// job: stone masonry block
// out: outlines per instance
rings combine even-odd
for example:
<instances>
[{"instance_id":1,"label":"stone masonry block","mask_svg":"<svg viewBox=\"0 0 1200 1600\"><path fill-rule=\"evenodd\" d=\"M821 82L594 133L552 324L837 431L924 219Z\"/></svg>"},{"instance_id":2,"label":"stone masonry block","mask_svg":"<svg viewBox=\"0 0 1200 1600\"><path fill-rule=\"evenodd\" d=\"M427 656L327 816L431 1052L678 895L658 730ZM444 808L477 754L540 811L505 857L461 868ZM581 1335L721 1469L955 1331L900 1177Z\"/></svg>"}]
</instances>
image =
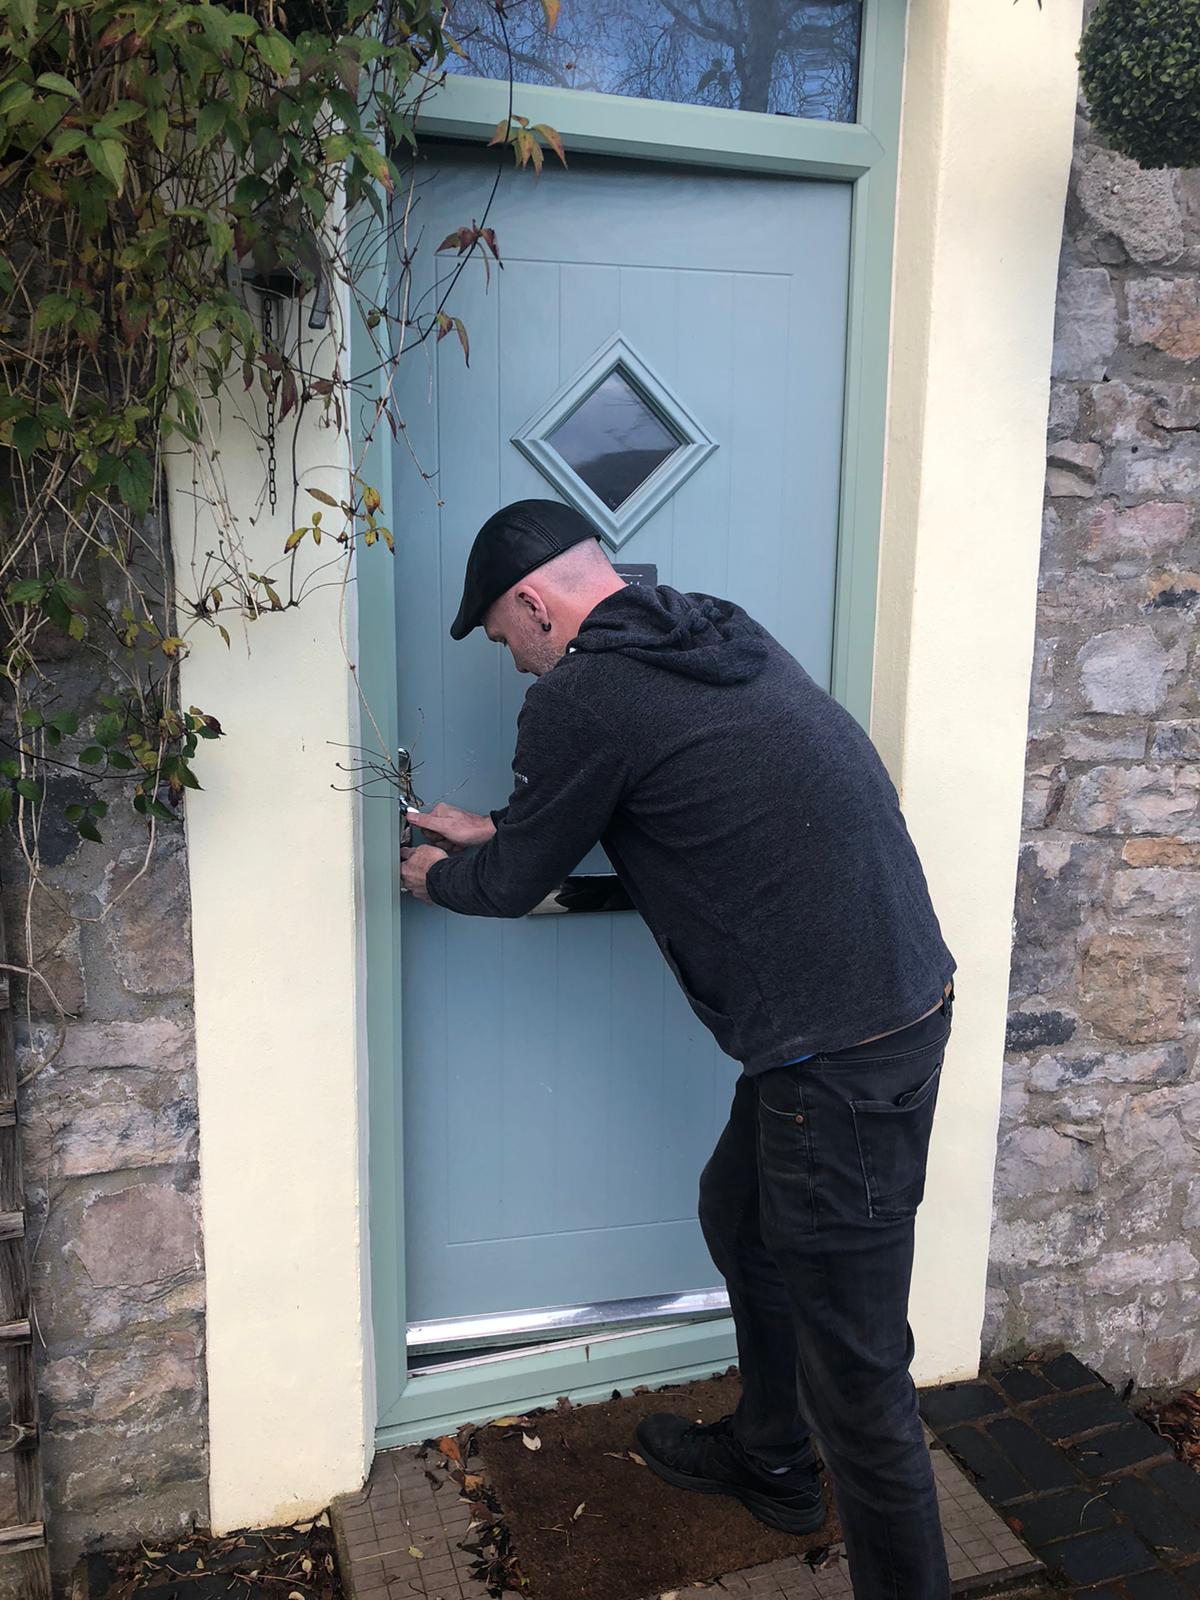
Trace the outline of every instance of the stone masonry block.
<instances>
[{"instance_id":1,"label":"stone masonry block","mask_svg":"<svg viewBox=\"0 0 1200 1600\"><path fill-rule=\"evenodd\" d=\"M1127 286L1130 338L1134 344L1149 344L1180 361L1191 361L1200 356L1200 285L1194 275L1175 277L1152 277L1131 280Z\"/></svg>"},{"instance_id":2,"label":"stone masonry block","mask_svg":"<svg viewBox=\"0 0 1200 1600\"><path fill-rule=\"evenodd\" d=\"M1183 766L1099 766L1068 783L1064 811L1070 825L1085 833L1148 834L1169 834L1194 829L1200 812L1200 771Z\"/></svg>"},{"instance_id":3,"label":"stone masonry block","mask_svg":"<svg viewBox=\"0 0 1200 1600\"><path fill-rule=\"evenodd\" d=\"M1118 238L1131 259L1141 265L1174 261L1183 253L1185 241L1181 211L1174 174L1164 170L1143 170L1135 161L1104 147L1084 145L1076 165L1073 188L1091 227Z\"/></svg>"},{"instance_id":4,"label":"stone masonry block","mask_svg":"<svg viewBox=\"0 0 1200 1600\"><path fill-rule=\"evenodd\" d=\"M99 1193L84 1210L81 1234L74 1248L93 1285L112 1286L157 1282L179 1273L195 1269L197 1225L193 1199L162 1183L137 1183L115 1193Z\"/></svg>"},{"instance_id":5,"label":"stone masonry block","mask_svg":"<svg viewBox=\"0 0 1200 1600\"><path fill-rule=\"evenodd\" d=\"M1059 284L1052 370L1055 378L1094 380L1103 377L1107 363L1116 347L1118 334L1116 300L1109 274L1102 268L1082 268L1067 272Z\"/></svg>"},{"instance_id":6,"label":"stone masonry block","mask_svg":"<svg viewBox=\"0 0 1200 1600\"><path fill-rule=\"evenodd\" d=\"M1081 987L1082 1012L1098 1035L1140 1044L1177 1038L1182 1028L1184 1000L1190 967L1189 951L1179 940L1155 928L1143 930L1119 928L1095 935L1084 948Z\"/></svg>"}]
</instances>

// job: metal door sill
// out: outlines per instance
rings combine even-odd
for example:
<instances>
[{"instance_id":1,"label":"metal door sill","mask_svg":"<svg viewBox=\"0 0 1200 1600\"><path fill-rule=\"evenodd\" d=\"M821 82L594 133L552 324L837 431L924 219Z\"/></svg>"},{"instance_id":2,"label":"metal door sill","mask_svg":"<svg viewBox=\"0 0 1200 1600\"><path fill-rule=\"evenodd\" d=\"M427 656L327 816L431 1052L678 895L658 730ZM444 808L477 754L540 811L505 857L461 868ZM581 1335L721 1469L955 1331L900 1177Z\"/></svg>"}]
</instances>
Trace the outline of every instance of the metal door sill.
<instances>
[{"instance_id":1,"label":"metal door sill","mask_svg":"<svg viewBox=\"0 0 1200 1600\"><path fill-rule=\"evenodd\" d=\"M729 1315L728 1295L722 1288L683 1294L650 1297L586 1306L565 1306L413 1324L407 1329L409 1354L427 1358L418 1366L410 1367L409 1377L415 1378L518 1359L539 1352L568 1350L669 1329L680 1324L722 1319Z\"/></svg>"}]
</instances>

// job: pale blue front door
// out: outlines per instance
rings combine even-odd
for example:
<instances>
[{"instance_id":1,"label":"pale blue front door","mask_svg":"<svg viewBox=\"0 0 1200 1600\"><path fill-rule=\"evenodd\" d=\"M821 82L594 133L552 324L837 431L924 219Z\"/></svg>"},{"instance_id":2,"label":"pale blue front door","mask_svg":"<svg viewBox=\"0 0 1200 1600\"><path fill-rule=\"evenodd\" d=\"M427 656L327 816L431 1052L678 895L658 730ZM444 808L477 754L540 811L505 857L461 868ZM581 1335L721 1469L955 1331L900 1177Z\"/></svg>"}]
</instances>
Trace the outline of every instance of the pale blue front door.
<instances>
[{"instance_id":1,"label":"pale blue front door","mask_svg":"<svg viewBox=\"0 0 1200 1600\"><path fill-rule=\"evenodd\" d=\"M822 684L831 679L852 189L846 184L573 158L570 171L503 172L490 214L504 268L469 262L447 306L469 330L470 367L455 338L426 342L402 364L404 430L394 458L399 736L413 747L420 796L484 811L507 800L516 717L528 682L480 631L458 645L448 639L467 552L478 526L500 505L525 496L572 497L593 508L619 562L653 567L659 582L734 598L776 634ZM738 1066L719 1053L683 998L634 912L471 920L408 903L402 918L405 1281L409 1322L699 1290L717 1283L695 1219L697 1178L727 1114ZM452 273L455 259L430 248L461 224L482 218L496 170L494 159L447 148L422 160L424 180L412 224L432 265L415 293L430 293Z\"/></svg>"}]
</instances>

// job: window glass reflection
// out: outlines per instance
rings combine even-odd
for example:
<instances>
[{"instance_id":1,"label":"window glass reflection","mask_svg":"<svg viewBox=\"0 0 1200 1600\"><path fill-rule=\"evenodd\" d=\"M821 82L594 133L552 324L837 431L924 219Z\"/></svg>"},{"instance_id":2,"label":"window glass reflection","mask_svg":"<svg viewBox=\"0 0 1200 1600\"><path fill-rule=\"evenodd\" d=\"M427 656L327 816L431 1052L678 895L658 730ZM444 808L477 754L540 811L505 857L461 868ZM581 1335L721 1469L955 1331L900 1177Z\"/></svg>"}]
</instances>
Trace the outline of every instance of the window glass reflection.
<instances>
[{"instance_id":1,"label":"window glass reflection","mask_svg":"<svg viewBox=\"0 0 1200 1600\"><path fill-rule=\"evenodd\" d=\"M447 27L466 52L466 61L451 54L444 65L449 71L505 79L658 100L836 121L855 120L862 0L563 0L555 31L549 32L538 0L519 0L498 15L495 0L451 0Z\"/></svg>"},{"instance_id":2,"label":"window glass reflection","mask_svg":"<svg viewBox=\"0 0 1200 1600\"><path fill-rule=\"evenodd\" d=\"M617 510L684 442L617 369L608 375L564 421L551 430L546 439L598 498L611 510Z\"/></svg>"}]
</instances>

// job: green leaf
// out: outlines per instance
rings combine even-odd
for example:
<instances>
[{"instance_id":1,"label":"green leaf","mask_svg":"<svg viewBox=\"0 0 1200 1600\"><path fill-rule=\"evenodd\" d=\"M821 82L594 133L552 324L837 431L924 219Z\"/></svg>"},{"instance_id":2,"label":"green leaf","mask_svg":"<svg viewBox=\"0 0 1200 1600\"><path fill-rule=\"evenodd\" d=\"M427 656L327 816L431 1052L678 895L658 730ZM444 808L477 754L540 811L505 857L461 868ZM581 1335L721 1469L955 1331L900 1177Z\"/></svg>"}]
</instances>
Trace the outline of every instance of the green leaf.
<instances>
[{"instance_id":1,"label":"green leaf","mask_svg":"<svg viewBox=\"0 0 1200 1600\"><path fill-rule=\"evenodd\" d=\"M252 85L249 75L245 72L236 68L228 68L225 77L229 92L230 99L235 107L240 111L244 110L248 102Z\"/></svg>"},{"instance_id":2,"label":"green leaf","mask_svg":"<svg viewBox=\"0 0 1200 1600\"><path fill-rule=\"evenodd\" d=\"M51 72L44 72L37 77L36 85L52 92L65 95L74 99L80 98L80 93L77 87L68 79L59 73Z\"/></svg>"},{"instance_id":3,"label":"green leaf","mask_svg":"<svg viewBox=\"0 0 1200 1600\"><path fill-rule=\"evenodd\" d=\"M195 15L200 22L208 41L220 49L229 49L234 41L234 33L231 25L231 14L220 7L202 3L195 8Z\"/></svg>"},{"instance_id":4,"label":"green leaf","mask_svg":"<svg viewBox=\"0 0 1200 1600\"><path fill-rule=\"evenodd\" d=\"M78 730L78 716L72 711L67 710L56 714L49 722L61 733L68 736L72 735Z\"/></svg>"},{"instance_id":5,"label":"green leaf","mask_svg":"<svg viewBox=\"0 0 1200 1600\"><path fill-rule=\"evenodd\" d=\"M31 34L35 31L36 23L36 0L10 0L9 8L15 21L26 34Z\"/></svg>"},{"instance_id":6,"label":"green leaf","mask_svg":"<svg viewBox=\"0 0 1200 1600\"><path fill-rule=\"evenodd\" d=\"M70 619L67 630L69 636L79 643L86 637L87 629L86 619L80 613L74 612Z\"/></svg>"},{"instance_id":7,"label":"green leaf","mask_svg":"<svg viewBox=\"0 0 1200 1600\"><path fill-rule=\"evenodd\" d=\"M117 139L87 139L84 147L90 161L98 173L112 183L118 194L122 191L124 181L125 163L125 148Z\"/></svg>"},{"instance_id":8,"label":"green leaf","mask_svg":"<svg viewBox=\"0 0 1200 1600\"><path fill-rule=\"evenodd\" d=\"M64 814L67 821L74 823L78 823L84 815L84 807L78 803L71 803L66 806L64 810Z\"/></svg>"},{"instance_id":9,"label":"green leaf","mask_svg":"<svg viewBox=\"0 0 1200 1600\"><path fill-rule=\"evenodd\" d=\"M48 153L48 161L56 161L62 159L78 150L85 142L87 136L82 130L69 128L60 131L56 137Z\"/></svg>"},{"instance_id":10,"label":"green leaf","mask_svg":"<svg viewBox=\"0 0 1200 1600\"><path fill-rule=\"evenodd\" d=\"M17 793L23 798L33 803L39 803L42 798L42 790L40 785L27 778L19 778L15 785Z\"/></svg>"},{"instance_id":11,"label":"green leaf","mask_svg":"<svg viewBox=\"0 0 1200 1600\"><path fill-rule=\"evenodd\" d=\"M250 208L256 206L266 199L271 191L267 182L258 176L248 175L239 179L234 191L234 204Z\"/></svg>"},{"instance_id":12,"label":"green leaf","mask_svg":"<svg viewBox=\"0 0 1200 1600\"><path fill-rule=\"evenodd\" d=\"M234 250L234 233L228 223L218 218L211 218L207 224L207 232L215 263L219 265Z\"/></svg>"},{"instance_id":13,"label":"green leaf","mask_svg":"<svg viewBox=\"0 0 1200 1600\"><path fill-rule=\"evenodd\" d=\"M164 149L168 130L168 117L166 109L160 106L147 109L145 120L155 146L160 152Z\"/></svg>"},{"instance_id":14,"label":"green leaf","mask_svg":"<svg viewBox=\"0 0 1200 1600\"><path fill-rule=\"evenodd\" d=\"M99 744L108 746L114 743L121 737L124 726L124 717L115 713L111 713L98 720L94 732L94 736Z\"/></svg>"},{"instance_id":15,"label":"green leaf","mask_svg":"<svg viewBox=\"0 0 1200 1600\"><path fill-rule=\"evenodd\" d=\"M254 47L263 63L282 78L290 72L293 61L293 53L290 45L283 35L275 31L261 34L255 41Z\"/></svg>"},{"instance_id":16,"label":"green leaf","mask_svg":"<svg viewBox=\"0 0 1200 1600\"><path fill-rule=\"evenodd\" d=\"M13 811L13 790L4 788L0 793L0 825L6 824L11 820Z\"/></svg>"},{"instance_id":17,"label":"green leaf","mask_svg":"<svg viewBox=\"0 0 1200 1600\"><path fill-rule=\"evenodd\" d=\"M136 764L133 760L122 752L110 749L108 757L108 765L112 770L121 771L130 771L134 769Z\"/></svg>"},{"instance_id":18,"label":"green leaf","mask_svg":"<svg viewBox=\"0 0 1200 1600\"><path fill-rule=\"evenodd\" d=\"M256 131L250 143L250 153L252 162L256 170L260 172L274 164L282 153L282 141L274 128L262 124Z\"/></svg>"},{"instance_id":19,"label":"green leaf","mask_svg":"<svg viewBox=\"0 0 1200 1600\"><path fill-rule=\"evenodd\" d=\"M40 603L48 585L47 580L31 578L19 580L10 585L4 597L11 603L29 604Z\"/></svg>"},{"instance_id":20,"label":"green leaf","mask_svg":"<svg viewBox=\"0 0 1200 1600\"><path fill-rule=\"evenodd\" d=\"M96 745L91 745L81 751L78 758L80 762L86 765L97 765L104 759L104 752L102 748Z\"/></svg>"},{"instance_id":21,"label":"green leaf","mask_svg":"<svg viewBox=\"0 0 1200 1600\"><path fill-rule=\"evenodd\" d=\"M56 583L48 590L42 606L52 622L63 632L67 632L72 614L65 595L60 584Z\"/></svg>"},{"instance_id":22,"label":"green leaf","mask_svg":"<svg viewBox=\"0 0 1200 1600\"><path fill-rule=\"evenodd\" d=\"M142 117L145 109L141 102L124 99L119 101L104 113L103 122L106 127L118 128ZM94 134L101 125L97 124L93 130Z\"/></svg>"},{"instance_id":23,"label":"green leaf","mask_svg":"<svg viewBox=\"0 0 1200 1600\"><path fill-rule=\"evenodd\" d=\"M20 775L19 761L11 758L0 759L0 774L11 781Z\"/></svg>"},{"instance_id":24,"label":"green leaf","mask_svg":"<svg viewBox=\"0 0 1200 1600\"><path fill-rule=\"evenodd\" d=\"M83 839L102 845L103 839L91 818L84 817L78 824L78 833Z\"/></svg>"},{"instance_id":25,"label":"green leaf","mask_svg":"<svg viewBox=\"0 0 1200 1600\"><path fill-rule=\"evenodd\" d=\"M220 99L206 102L200 109L196 121L196 148L203 148L224 131L228 108Z\"/></svg>"},{"instance_id":26,"label":"green leaf","mask_svg":"<svg viewBox=\"0 0 1200 1600\"><path fill-rule=\"evenodd\" d=\"M89 802L87 809L90 814L99 818L103 818L107 815L108 807L107 803L98 799Z\"/></svg>"},{"instance_id":27,"label":"green leaf","mask_svg":"<svg viewBox=\"0 0 1200 1600\"><path fill-rule=\"evenodd\" d=\"M33 324L35 330L40 331L71 323L78 308L77 302L69 296L57 293L50 293L43 298L34 315Z\"/></svg>"},{"instance_id":28,"label":"green leaf","mask_svg":"<svg viewBox=\"0 0 1200 1600\"><path fill-rule=\"evenodd\" d=\"M354 146L352 139L347 134L335 134L324 141L324 151L326 162L333 163L343 161L352 153Z\"/></svg>"},{"instance_id":29,"label":"green leaf","mask_svg":"<svg viewBox=\"0 0 1200 1600\"><path fill-rule=\"evenodd\" d=\"M44 430L38 419L33 417L23 417L13 426L12 442L24 462L28 463L44 442Z\"/></svg>"},{"instance_id":30,"label":"green leaf","mask_svg":"<svg viewBox=\"0 0 1200 1600\"><path fill-rule=\"evenodd\" d=\"M27 708L21 715L21 725L31 729L36 729L42 727L45 719L42 712L36 708Z\"/></svg>"},{"instance_id":31,"label":"green leaf","mask_svg":"<svg viewBox=\"0 0 1200 1600\"><path fill-rule=\"evenodd\" d=\"M137 515L144 517L148 514L153 488L153 466L144 451L134 449L128 452L122 460L117 480L117 486L123 500Z\"/></svg>"}]
</instances>

